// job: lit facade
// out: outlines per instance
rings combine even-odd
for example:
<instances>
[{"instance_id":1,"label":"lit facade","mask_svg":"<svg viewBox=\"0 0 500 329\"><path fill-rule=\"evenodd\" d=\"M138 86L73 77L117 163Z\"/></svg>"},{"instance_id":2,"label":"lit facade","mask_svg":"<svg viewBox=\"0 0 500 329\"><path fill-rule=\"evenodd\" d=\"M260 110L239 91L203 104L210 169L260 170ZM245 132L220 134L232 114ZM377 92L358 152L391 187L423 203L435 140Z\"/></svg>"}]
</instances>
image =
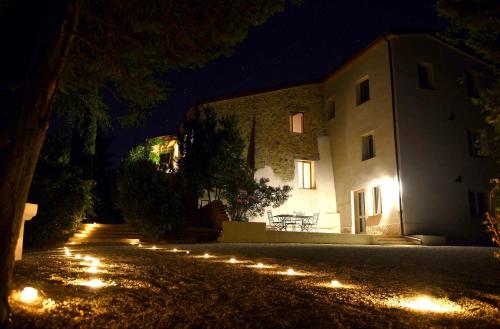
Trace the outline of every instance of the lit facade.
<instances>
[{"instance_id":1,"label":"lit facade","mask_svg":"<svg viewBox=\"0 0 500 329\"><path fill-rule=\"evenodd\" d=\"M484 86L482 78L488 66L473 57L431 36L423 34L385 34L320 81L203 102L198 107L209 106L221 115L237 115L240 130L255 161L256 178L267 177L272 185L288 184L293 188L291 197L282 207L272 210L274 214L300 212L308 214L320 212L319 229L334 232L365 234L443 235L453 237L471 236L481 232L481 214L485 207L489 179L495 175L495 162L487 156L487 127L471 100ZM267 221L263 216L253 221Z\"/></svg>"}]
</instances>

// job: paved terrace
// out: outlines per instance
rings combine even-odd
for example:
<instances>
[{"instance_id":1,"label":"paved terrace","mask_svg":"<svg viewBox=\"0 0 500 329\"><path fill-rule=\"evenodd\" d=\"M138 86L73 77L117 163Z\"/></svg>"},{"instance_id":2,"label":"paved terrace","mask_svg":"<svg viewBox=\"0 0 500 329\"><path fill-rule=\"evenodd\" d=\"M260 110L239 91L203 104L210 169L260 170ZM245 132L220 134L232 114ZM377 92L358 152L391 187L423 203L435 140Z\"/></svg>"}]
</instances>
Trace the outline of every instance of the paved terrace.
<instances>
[{"instance_id":1,"label":"paved terrace","mask_svg":"<svg viewBox=\"0 0 500 329\"><path fill-rule=\"evenodd\" d=\"M180 327L275 328L283 327L298 328L312 327L319 328L427 328L431 327L500 328L500 285L500 259L493 259L495 249L470 247L372 246L266 244L199 244L195 245L156 245L130 246L69 246L67 251L61 248L26 253L15 269L14 286L18 291L27 286L38 288L40 297L32 304L27 305L13 299L15 328L176 328ZM85 286L92 278L102 281L91 281L94 285L105 284L101 287ZM425 295L427 299L414 299Z\"/></svg>"}]
</instances>

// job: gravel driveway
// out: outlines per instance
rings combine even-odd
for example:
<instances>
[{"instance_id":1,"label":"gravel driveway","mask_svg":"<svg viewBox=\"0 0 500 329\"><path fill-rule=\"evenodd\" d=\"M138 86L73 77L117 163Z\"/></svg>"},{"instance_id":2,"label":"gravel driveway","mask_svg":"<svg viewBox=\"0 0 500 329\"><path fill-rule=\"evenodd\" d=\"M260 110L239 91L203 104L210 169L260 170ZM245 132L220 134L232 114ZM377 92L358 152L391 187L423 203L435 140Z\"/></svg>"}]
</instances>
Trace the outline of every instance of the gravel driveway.
<instances>
[{"instance_id":1,"label":"gravel driveway","mask_svg":"<svg viewBox=\"0 0 500 329\"><path fill-rule=\"evenodd\" d=\"M160 245L152 246L68 246L68 252L61 248L26 253L22 261L17 263L14 276L14 288L18 291L27 286L38 289L41 297L31 306L12 299L15 328L288 328L439 328L443 327L476 328L500 328L500 259L493 259L495 249L470 247L368 246L273 244L224 244ZM97 288L81 285L92 279L100 279L105 286ZM433 311L424 311L413 308L428 304L429 300L438 308ZM425 295L428 299L413 303L415 298ZM99 259L100 263L91 258L83 259L86 255Z\"/></svg>"}]
</instances>

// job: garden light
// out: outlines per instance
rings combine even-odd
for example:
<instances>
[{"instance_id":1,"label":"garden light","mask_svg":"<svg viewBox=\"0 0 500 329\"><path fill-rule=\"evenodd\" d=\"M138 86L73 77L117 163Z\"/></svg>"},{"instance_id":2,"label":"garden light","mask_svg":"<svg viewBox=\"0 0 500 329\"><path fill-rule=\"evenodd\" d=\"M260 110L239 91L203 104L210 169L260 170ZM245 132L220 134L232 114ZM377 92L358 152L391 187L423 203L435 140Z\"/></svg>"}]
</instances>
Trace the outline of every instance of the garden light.
<instances>
[{"instance_id":1,"label":"garden light","mask_svg":"<svg viewBox=\"0 0 500 329\"><path fill-rule=\"evenodd\" d=\"M292 275L296 274L295 271L291 268L289 268L286 273L288 275Z\"/></svg>"},{"instance_id":2,"label":"garden light","mask_svg":"<svg viewBox=\"0 0 500 329\"><path fill-rule=\"evenodd\" d=\"M336 288L341 287L341 285L339 281L337 280L332 280L330 284L331 286L332 287Z\"/></svg>"},{"instance_id":3,"label":"garden light","mask_svg":"<svg viewBox=\"0 0 500 329\"><path fill-rule=\"evenodd\" d=\"M21 302L25 303L30 304L34 302L38 299L38 292L35 288L29 287L25 287L22 291L19 298Z\"/></svg>"},{"instance_id":4,"label":"garden light","mask_svg":"<svg viewBox=\"0 0 500 329\"><path fill-rule=\"evenodd\" d=\"M461 312L461 307L449 301L434 298L427 296L423 295L417 297L400 301L399 304L402 307L408 308L417 311L423 311L440 313L457 312Z\"/></svg>"},{"instance_id":5,"label":"garden light","mask_svg":"<svg viewBox=\"0 0 500 329\"><path fill-rule=\"evenodd\" d=\"M208 258L211 256L207 253L205 253L204 256L204 258Z\"/></svg>"},{"instance_id":6,"label":"garden light","mask_svg":"<svg viewBox=\"0 0 500 329\"><path fill-rule=\"evenodd\" d=\"M153 246L152 249L155 250L158 248L155 246Z\"/></svg>"},{"instance_id":7,"label":"garden light","mask_svg":"<svg viewBox=\"0 0 500 329\"><path fill-rule=\"evenodd\" d=\"M88 273L95 273L93 274L97 273L98 269L97 271L97 266L90 266L87 270Z\"/></svg>"},{"instance_id":8,"label":"garden light","mask_svg":"<svg viewBox=\"0 0 500 329\"><path fill-rule=\"evenodd\" d=\"M173 252L177 252L178 251L176 247L175 249L174 247Z\"/></svg>"},{"instance_id":9,"label":"garden light","mask_svg":"<svg viewBox=\"0 0 500 329\"><path fill-rule=\"evenodd\" d=\"M188 250L187 249L186 254L190 254L190 251Z\"/></svg>"},{"instance_id":10,"label":"garden light","mask_svg":"<svg viewBox=\"0 0 500 329\"><path fill-rule=\"evenodd\" d=\"M236 263L236 259L235 258L231 258L229 262L232 263Z\"/></svg>"},{"instance_id":11,"label":"garden light","mask_svg":"<svg viewBox=\"0 0 500 329\"><path fill-rule=\"evenodd\" d=\"M82 283L82 285L87 286L93 288L99 288L106 285L106 284L99 279L93 279Z\"/></svg>"},{"instance_id":12,"label":"garden light","mask_svg":"<svg viewBox=\"0 0 500 329\"><path fill-rule=\"evenodd\" d=\"M81 257L81 255L80 254L76 254L75 257L76 259L80 259Z\"/></svg>"}]
</instances>

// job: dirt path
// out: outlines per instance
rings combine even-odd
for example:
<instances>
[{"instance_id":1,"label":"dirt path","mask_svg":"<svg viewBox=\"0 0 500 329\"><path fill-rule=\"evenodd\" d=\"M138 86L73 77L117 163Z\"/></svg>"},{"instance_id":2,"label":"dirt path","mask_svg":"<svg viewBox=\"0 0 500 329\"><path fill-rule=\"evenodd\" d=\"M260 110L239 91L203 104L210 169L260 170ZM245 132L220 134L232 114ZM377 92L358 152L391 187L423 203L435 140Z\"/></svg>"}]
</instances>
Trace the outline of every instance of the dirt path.
<instances>
[{"instance_id":1,"label":"dirt path","mask_svg":"<svg viewBox=\"0 0 500 329\"><path fill-rule=\"evenodd\" d=\"M500 328L500 261L492 258L492 248L299 245L208 244L204 245L182 245L132 246L69 247L68 256L62 248L29 253L17 264L14 281L15 288L19 290L27 286L38 288L46 301L49 297L53 302L29 306L14 301L15 327L22 328L273 328L281 327L298 328L427 328L431 327ZM408 308L412 299L422 295L432 297L442 312L416 311ZM96 274L87 272L93 260L83 260L85 254L100 259ZM97 277L107 286L96 288L79 285ZM338 280L341 287L331 287L331 280ZM300 275L286 275L289 268ZM272 268L254 267L260 262ZM204 252L216 256L205 259Z\"/></svg>"}]
</instances>

